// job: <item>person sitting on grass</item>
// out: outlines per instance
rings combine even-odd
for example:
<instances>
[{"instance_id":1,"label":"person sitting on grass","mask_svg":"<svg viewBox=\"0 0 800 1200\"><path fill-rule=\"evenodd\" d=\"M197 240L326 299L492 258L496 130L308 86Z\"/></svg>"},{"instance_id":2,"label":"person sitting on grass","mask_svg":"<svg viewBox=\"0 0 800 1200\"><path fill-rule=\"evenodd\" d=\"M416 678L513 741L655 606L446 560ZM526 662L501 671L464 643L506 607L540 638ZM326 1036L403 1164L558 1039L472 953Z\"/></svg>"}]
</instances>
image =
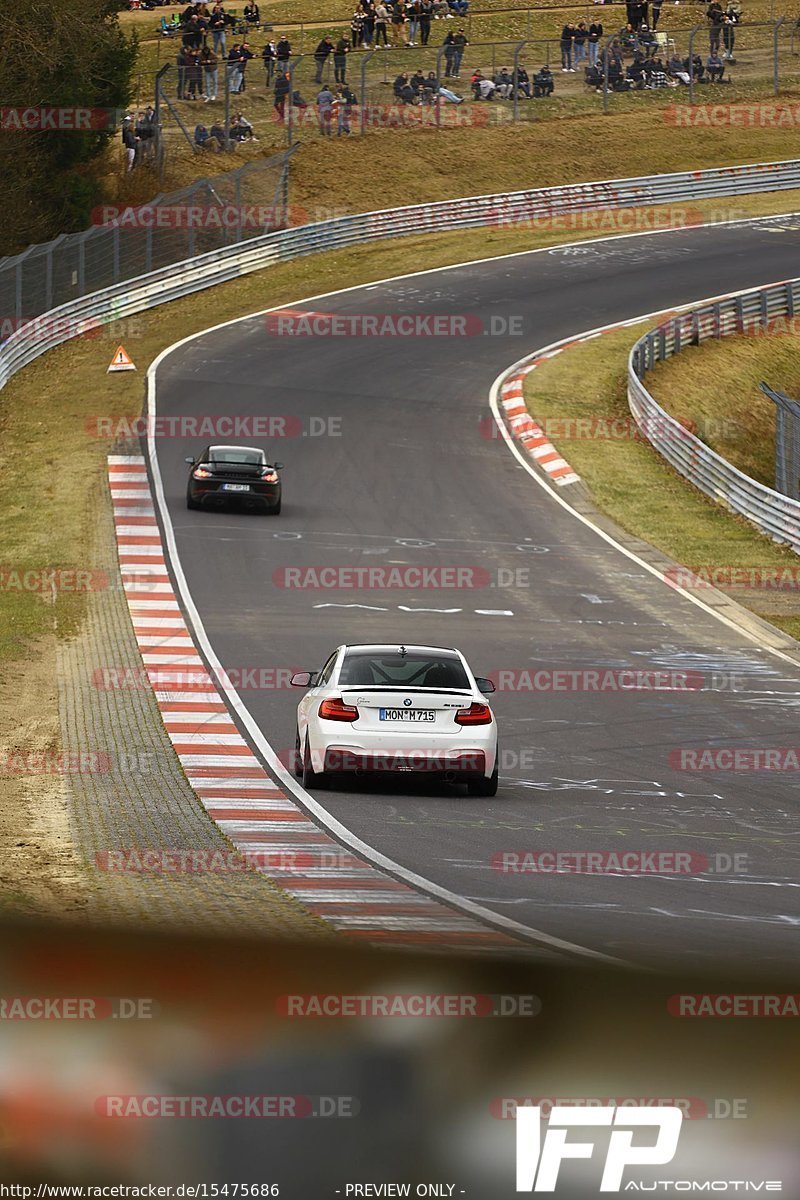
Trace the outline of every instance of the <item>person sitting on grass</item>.
<instances>
[{"instance_id":1,"label":"person sitting on grass","mask_svg":"<svg viewBox=\"0 0 800 1200\"><path fill-rule=\"evenodd\" d=\"M534 76L534 98L545 98L553 94L554 90L554 80L549 67L546 63Z\"/></svg>"},{"instance_id":2,"label":"person sitting on grass","mask_svg":"<svg viewBox=\"0 0 800 1200\"><path fill-rule=\"evenodd\" d=\"M242 113L237 113L231 123L229 133L232 140L238 142L248 141L257 142L258 140L254 135L254 129L252 123L244 117Z\"/></svg>"},{"instance_id":3,"label":"person sitting on grass","mask_svg":"<svg viewBox=\"0 0 800 1200\"><path fill-rule=\"evenodd\" d=\"M503 67L500 71L496 73L493 80L495 84L496 93L499 98L506 100L512 98L513 94L513 79L507 67Z\"/></svg>"},{"instance_id":4,"label":"person sitting on grass","mask_svg":"<svg viewBox=\"0 0 800 1200\"><path fill-rule=\"evenodd\" d=\"M627 69L627 77L630 81L632 86L638 89L644 88L646 80L646 69L644 60L640 52L637 51Z\"/></svg>"},{"instance_id":5,"label":"person sitting on grass","mask_svg":"<svg viewBox=\"0 0 800 1200\"><path fill-rule=\"evenodd\" d=\"M702 60L699 54L694 54L691 59L687 56L683 63L684 69L688 76L690 73L698 81L702 82L705 70Z\"/></svg>"},{"instance_id":6,"label":"person sitting on grass","mask_svg":"<svg viewBox=\"0 0 800 1200\"><path fill-rule=\"evenodd\" d=\"M661 59L657 57L650 60L650 70L647 82L647 87L653 89L664 88L670 86L669 80L663 63Z\"/></svg>"},{"instance_id":7,"label":"person sitting on grass","mask_svg":"<svg viewBox=\"0 0 800 1200\"><path fill-rule=\"evenodd\" d=\"M194 135L194 141L197 146L203 149L219 149L206 126L202 124L198 124L195 128Z\"/></svg>"},{"instance_id":8,"label":"person sitting on grass","mask_svg":"<svg viewBox=\"0 0 800 1200\"><path fill-rule=\"evenodd\" d=\"M671 78L687 85L690 81L688 73L684 68L683 63L677 52L673 52L668 61L667 66L667 75Z\"/></svg>"},{"instance_id":9,"label":"person sitting on grass","mask_svg":"<svg viewBox=\"0 0 800 1200\"><path fill-rule=\"evenodd\" d=\"M523 65L519 64L516 71L516 81L517 93L523 95L526 99L531 99L531 87L529 75Z\"/></svg>"},{"instance_id":10,"label":"person sitting on grass","mask_svg":"<svg viewBox=\"0 0 800 1200\"><path fill-rule=\"evenodd\" d=\"M717 51L713 49L707 58L706 65L709 79L709 83L723 82L723 78L725 66Z\"/></svg>"}]
</instances>

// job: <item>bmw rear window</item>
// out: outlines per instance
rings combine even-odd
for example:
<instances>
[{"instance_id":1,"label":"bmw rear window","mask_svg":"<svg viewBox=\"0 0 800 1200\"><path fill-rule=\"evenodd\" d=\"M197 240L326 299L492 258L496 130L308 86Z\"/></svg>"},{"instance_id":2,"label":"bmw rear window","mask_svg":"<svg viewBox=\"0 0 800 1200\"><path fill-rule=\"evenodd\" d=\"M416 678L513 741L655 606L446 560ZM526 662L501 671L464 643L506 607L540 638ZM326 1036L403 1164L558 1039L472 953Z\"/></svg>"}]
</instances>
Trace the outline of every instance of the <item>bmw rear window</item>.
<instances>
[{"instance_id":1,"label":"bmw rear window","mask_svg":"<svg viewBox=\"0 0 800 1200\"><path fill-rule=\"evenodd\" d=\"M372 686L470 689L470 683L460 660L453 655L414 654L353 652L347 654L342 665L339 678L339 685L365 687Z\"/></svg>"}]
</instances>

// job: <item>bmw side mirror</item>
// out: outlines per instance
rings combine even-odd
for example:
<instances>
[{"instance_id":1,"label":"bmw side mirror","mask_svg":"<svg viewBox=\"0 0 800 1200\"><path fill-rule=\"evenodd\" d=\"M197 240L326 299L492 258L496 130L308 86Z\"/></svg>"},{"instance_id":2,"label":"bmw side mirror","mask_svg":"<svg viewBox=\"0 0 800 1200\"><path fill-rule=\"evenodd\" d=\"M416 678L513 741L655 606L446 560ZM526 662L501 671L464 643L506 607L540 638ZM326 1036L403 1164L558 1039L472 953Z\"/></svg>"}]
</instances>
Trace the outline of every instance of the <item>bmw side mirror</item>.
<instances>
[{"instance_id":1,"label":"bmw side mirror","mask_svg":"<svg viewBox=\"0 0 800 1200\"><path fill-rule=\"evenodd\" d=\"M290 680L290 685L298 687L308 687L313 686L317 674L313 672L298 672L293 675Z\"/></svg>"},{"instance_id":2,"label":"bmw side mirror","mask_svg":"<svg viewBox=\"0 0 800 1200\"><path fill-rule=\"evenodd\" d=\"M273 462L273 466L276 470L280 470L284 468L284 464L280 462L275 462L274 464Z\"/></svg>"},{"instance_id":3,"label":"bmw side mirror","mask_svg":"<svg viewBox=\"0 0 800 1200\"><path fill-rule=\"evenodd\" d=\"M480 692L484 694L489 694L495 692L495 686L491 679L483 677L476 677L476 684Z\"/></svg>"},{"instance_id":4,"label":"bmw side mirror","mask_svg":"<svg viewBox=\"0 0 800 1200\"><path fill-rule=\"evenodd\" d=\"M194 465L194 459L191 457L186 457L184 461L188 464L190 465Z\"/></svg>"}]
</instances>

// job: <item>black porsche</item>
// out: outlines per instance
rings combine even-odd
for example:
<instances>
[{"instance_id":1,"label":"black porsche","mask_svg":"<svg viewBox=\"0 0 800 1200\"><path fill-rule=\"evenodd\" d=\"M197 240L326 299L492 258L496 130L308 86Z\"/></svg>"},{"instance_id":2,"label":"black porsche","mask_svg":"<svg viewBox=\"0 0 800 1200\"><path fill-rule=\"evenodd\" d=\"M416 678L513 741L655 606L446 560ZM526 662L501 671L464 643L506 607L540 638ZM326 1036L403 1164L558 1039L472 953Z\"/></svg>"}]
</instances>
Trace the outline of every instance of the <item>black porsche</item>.
<instances>
[{"instance_id":1,"label":"black porsche","mask_svg":"<svg viewBox=\"0 0 800 1200\"><path fill-rule=\"evenodd\" d=\"M197 459L189 458L185 460L191 467L187 489L187 508L196 509L234 505L277 514L281 511L281 484L278 472L284 464L267 462L265 452L258 448L224 445L207 446Z\"/></svg>"}]
</instances>

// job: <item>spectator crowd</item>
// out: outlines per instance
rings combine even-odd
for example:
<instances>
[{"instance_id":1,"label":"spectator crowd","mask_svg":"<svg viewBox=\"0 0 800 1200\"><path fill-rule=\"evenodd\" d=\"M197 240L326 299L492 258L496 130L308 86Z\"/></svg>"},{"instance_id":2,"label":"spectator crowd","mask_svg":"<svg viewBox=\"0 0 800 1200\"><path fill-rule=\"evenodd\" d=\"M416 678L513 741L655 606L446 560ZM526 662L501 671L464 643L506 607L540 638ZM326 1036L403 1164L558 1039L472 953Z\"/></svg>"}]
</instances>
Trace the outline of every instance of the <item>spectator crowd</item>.
<instances>
[{"instance_id":1,"label":"spectator crowd","mask_svg":"<svg viewBox=\"0 0 800 1200\"><path fill-rule=\"evenodd\" d=\"M430 105L438 99L458 105L467 97L456 90L469 40L460 19L468 13L470 0L359 0L345 32L321 36L312 53L316 119L322 137L345 136L351 132L351 117L358 100L347 79L348 57L352 52L430 45L435 22L454 22L433 41L440 50L441 71L400 72L392 84L393 101L399 105ZM706 9L709 54L680 57L668 35L658 30L664 0L626 0L626 22L616 34L607 34L600 18L565 23L559 37L561 73L573 74L583 70L585 83L595 90L623 91L672 87L693 82L726 83L725 70L734 60L736 29L743 17L740 0L711 0ZM289 107L303 114L311 107L298 90L293 74L297 56L286 34L274 40L257 1L248 0L241 13L226 6L225 0L197 0L169 19L161 17L161 33L180 42L175 59L177 100L212 104L226 94L241 98L247 91L257 54L248 38L257 30L268 34L260 56L276 120L284 123ZM477 67L469 72L468 96L475 102L546 99L555 93L555 80L547 63L531 74L520 61L486 73ZM122 134L127 170L151 157L156 140L155 113L150 109L125 118ZM239 111L226 127L217 121L196 123L194 142L199 149L221 150L241 141L256 141L252 123ZM142 8L159 8L163 0L139 0Z\"/></svg>"}]
</instances>

